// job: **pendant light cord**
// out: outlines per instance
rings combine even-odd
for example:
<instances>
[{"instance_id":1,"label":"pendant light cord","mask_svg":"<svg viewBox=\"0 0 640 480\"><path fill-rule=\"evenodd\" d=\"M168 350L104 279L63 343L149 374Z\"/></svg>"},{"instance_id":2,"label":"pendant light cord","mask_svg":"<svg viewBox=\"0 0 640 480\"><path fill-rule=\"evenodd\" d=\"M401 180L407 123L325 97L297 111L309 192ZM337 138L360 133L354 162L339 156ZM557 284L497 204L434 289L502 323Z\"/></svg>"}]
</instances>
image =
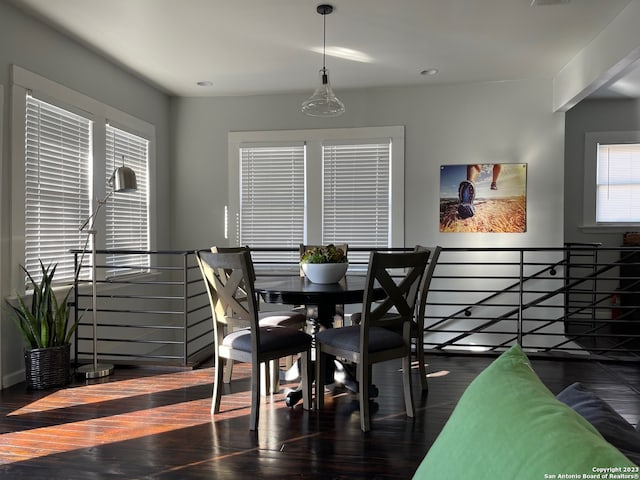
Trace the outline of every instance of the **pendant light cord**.
<instances>
[{"instance_id":1,"label":"pendant light cord","mask_svg":"<svg viewBox=\"0 0 640 480\"><path fill-rule=\"evenodd\" d=\"M326 17L326 13L327 12L323 13L323 73L326 74Z\"/></svg>"}]
</instances>

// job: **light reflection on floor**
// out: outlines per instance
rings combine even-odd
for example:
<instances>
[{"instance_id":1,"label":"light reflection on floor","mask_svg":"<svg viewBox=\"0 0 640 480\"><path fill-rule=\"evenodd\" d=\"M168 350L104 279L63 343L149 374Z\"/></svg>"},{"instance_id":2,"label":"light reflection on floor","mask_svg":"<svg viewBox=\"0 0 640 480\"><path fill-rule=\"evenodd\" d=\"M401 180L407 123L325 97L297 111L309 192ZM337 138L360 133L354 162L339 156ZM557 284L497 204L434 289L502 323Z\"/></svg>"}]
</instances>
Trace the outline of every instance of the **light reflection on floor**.
<instances>
[{"instance_id":1,"label":"light reflection on floor","mask_svg":"<svg viewBox=\"0 0 640 480\"><path fill-rule=\"evenodd\" d=\"M431 378L442 377L447 375L451 372L446 370L442 370L437 372L427 373L427 378ZM412 370L413 369L417 369L419 368L419 364L417 361L413 361L411 365ZM402 373L402 368L401 368L397 370ZM426 369L429 365L425 363L425 367Z\"/></svg>"}]
</instances>

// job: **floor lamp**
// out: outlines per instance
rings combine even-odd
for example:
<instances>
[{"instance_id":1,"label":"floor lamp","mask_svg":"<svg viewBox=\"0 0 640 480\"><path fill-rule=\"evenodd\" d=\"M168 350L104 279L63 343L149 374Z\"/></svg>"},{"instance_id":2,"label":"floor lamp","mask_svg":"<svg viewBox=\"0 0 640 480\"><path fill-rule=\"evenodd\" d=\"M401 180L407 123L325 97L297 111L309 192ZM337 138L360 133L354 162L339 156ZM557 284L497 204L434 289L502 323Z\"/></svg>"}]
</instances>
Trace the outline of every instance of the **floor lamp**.
<instances>
[{"instance_id":1,"label":"floor lamp","mask_svg":"<svg viewBox=\"0 0 640 480\"><path fill-rule=\"evenodd\" d=\"M87 379L101 378L113 374L114 365L108 364L99 364L97 357L97 290L96 267L96 237L95 220L99 211L107 202L110 197L113 193L128 192L132 192L137 190L137 185L135 173L132 169L123 165L115 169L109 181L109 185L112 186L112 190L105 196L103 200L99 200L94 211L79 229L81 231L85 231L89 234L87 240L92 239L92 305L93 327L93 363L81 366L76 370L77 374L82 375ZM86 242L83 251L83 256L86 249ZM80 264L81 267L83 261L81 257Z\"/></svg>"}]
</instances>

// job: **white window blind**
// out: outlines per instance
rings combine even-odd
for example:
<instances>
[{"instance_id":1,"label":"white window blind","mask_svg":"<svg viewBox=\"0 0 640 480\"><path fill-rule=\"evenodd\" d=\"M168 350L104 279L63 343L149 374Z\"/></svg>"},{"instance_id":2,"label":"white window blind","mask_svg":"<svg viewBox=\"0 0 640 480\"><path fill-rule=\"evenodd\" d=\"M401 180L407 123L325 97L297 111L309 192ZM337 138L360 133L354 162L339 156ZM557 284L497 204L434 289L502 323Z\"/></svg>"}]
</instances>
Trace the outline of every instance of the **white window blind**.
<instances>
[{"instance_id":1,"label":"white window blind","mask_svg":"<svg viewBox=\"0 0 640 480\"><path fill-rule=\"evenodd\" d=\"M601 223L635 223L640 222L640 211L637 207L640 203L640 144L598 144L597 172L596 179L597 184L596 205L596 222Z\"/></svg>"},{"instance_id":2,"label":"white window blind","mask_svg":"<svg viewBox=\"0 0 640 480\"><path fill-rule=\"evenodd\" d=\"M369 143L351 144L323 144L323 217L322 244L346 243L351 247L390 247L390 156L391 144L390 140ZM349 252L350 261L367 261L369 256L365 253Z\"/></svg>"},{"instance_id":3,"label":"white window blind","mask_svg":"<svg viewBox=\"0 0 640 480\"><path fill-rule=\"evenodd\" d=\"M240 147L240 216L238 237L241 245L249 245L253 247L293 247L297 249L304 239L305 201L305 145L300 144L280 146L256 146L244 145ZM297 252L281 252L269 255L257 252L252 255L255 261L299 261L299 256Z\"/></svg>"},{"instance_id":4,"label":"white window blind","mask_svg":"<svg viewBox=\"0 0 640 480\"><path fill-rule=\"evenodd\" d=\"M109 182L115 168L125 165L134 170L137 182L137 192L117 192L111 195L106 205L106 248L120 250L149 251L148 174L149 143L146 139L114 127L107 124L106 129L106 181ZM149 254L111 254L107 256L107 276L114 276L131 273L148 271L150 261ZM107 185L107 191L111 191L112 186Z\"/></svg>"},{"instance_id":5,"label":"white window blind","mask_svg":"<svg viewBox=\"0 0 640 480\"><path fill-rule=\"evenodd\" d=\"M92 122L88 119L28 95L26 99L25 138L25 266L37 282L41 279L39 261L46 265L57 263L55 283L67 283L74 278L74 259L69 250L83 248L86 234L78 229L90 213L91 197L91 164Z\"/></svg>"}]
</instances>

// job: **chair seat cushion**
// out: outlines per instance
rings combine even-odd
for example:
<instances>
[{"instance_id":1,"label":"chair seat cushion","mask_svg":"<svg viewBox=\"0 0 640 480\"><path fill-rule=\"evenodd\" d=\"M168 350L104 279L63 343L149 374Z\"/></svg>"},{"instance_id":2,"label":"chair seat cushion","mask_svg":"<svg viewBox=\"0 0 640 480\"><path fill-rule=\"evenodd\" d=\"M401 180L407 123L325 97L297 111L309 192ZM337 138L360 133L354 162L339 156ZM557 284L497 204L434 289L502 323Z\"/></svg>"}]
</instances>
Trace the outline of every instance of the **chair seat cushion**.
<instances>
[{"instance_id":1,"label":"chair seat cushion","mask_svg":"<svg viewBox=\"0 0 640 480\"><path fill-rule=\"evenodd\" d=\"M359 352L359 347L360 325L337 328L332 328L321 331L316 334L316 341L333 347L356 352ZM404 345L404 341L401 335L397 333L381 327L371 327L369 330L369 351L373 352L400 347Z\"/></svg>"},{"instance_id":2,"label":"chair seat cushion","mask_svg":"<svg viewBox=\"0 0 640 480\"><path fill-rule=\"evenodd\" d=\"M294 327L298 328L306 324L306 317L303 313L292 311L264 311L259 313L259 322L260 326L277 326Z\"/></svg>"},{"instance_id":3,"label":"chair seat cushion","mask_svg":"<svg viewBox=\"0 0 640 480\"><path fill-rule=\"evenodd\" d=\"M265 326L259 328L260 332L260 350L265 352L289 348L300 347L300 351L310 347L312 339L311 336L299 330L281 326ZM224 337L222 344L230 348L246 352L251 352L251 333L250 329L240 329Z\"/></svg>"},{"instance_id":4,"label":"chair seat cushion","mask_svg":"<svg viewBox=\"0 0 640 480\"><path fill-rule=\"evenodd\" d=\"M398 314L393 312L388 312L384 314L383 314L381 318L381 321L388 321L399 320L400 318ZM353 325L356 325L360 324L362 316L362 312L354 312L351 316L351 321Z\"/></svg>"},{"instance_id":5,"label":"chair seat cushion","mask_svg":"<svg viewBox=\"0 0 640 480\"><path fill-rule=\"evenodd\" d=\"M403 326L403 321L399 314L392 312L387 313L383 314L379 321L382 322L381 326L388 329L400 332ZM361 321L361 312L356 312L351 315L351 323L354 325L359 325ZM410 325L412 337L417 335L417 326L416 321L412 320ZM385 325L384 322L388 322L388 325Z\"/></svg>"}]
</instances>

